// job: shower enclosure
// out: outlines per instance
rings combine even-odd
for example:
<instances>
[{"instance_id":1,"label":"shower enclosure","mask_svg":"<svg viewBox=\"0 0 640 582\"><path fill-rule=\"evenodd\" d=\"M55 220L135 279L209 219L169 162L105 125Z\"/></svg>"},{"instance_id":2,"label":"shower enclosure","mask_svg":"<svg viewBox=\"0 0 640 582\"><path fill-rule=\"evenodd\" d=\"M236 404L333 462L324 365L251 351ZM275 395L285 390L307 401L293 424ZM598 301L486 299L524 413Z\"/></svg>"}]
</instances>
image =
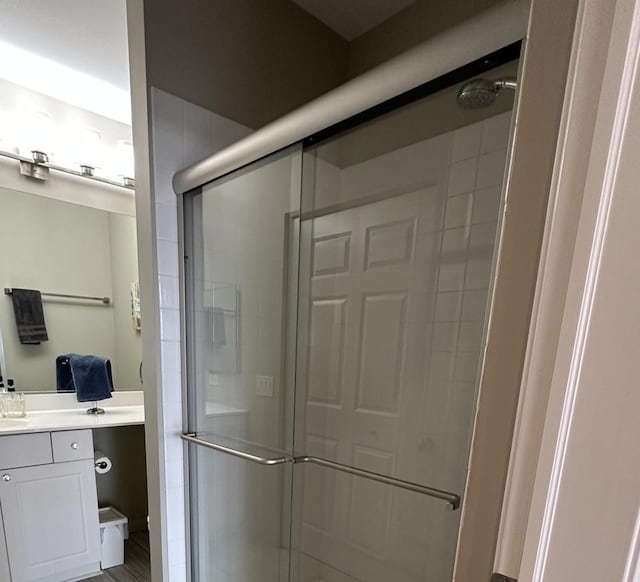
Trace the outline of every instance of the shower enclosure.
<instances>
[{"instance_id":1,"label":"shower enclosure","mask_svg":"<svg viewBox=\"0 0 640 582\"><path fill-rule=\"evenodd\" d=\"M188 428L193 579L205 582L441 582L452 580L490 305L495 253L504 208L503 181L508 150L519 43L503 49L192 190L184 195L184 220L189 424ZM464 84L478 76L489 81L469 85L458 95Z\"/></svg>"}]
</instances>

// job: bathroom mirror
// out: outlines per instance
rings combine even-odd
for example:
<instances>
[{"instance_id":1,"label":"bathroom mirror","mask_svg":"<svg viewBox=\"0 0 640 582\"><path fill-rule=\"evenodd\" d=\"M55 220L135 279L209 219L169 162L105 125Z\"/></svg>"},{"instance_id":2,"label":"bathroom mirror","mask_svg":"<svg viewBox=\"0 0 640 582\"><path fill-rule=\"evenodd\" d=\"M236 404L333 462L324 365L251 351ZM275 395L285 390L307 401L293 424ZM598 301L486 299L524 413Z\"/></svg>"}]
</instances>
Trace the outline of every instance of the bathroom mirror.
<instances>
[{"instance_id":1,"label":"bathroom mirror","mask_svg":"<svg viewBox=\"0 0 640 582\"><path fill-rule=\"evenodd\" d=\"M132 191L101 186L82 178L50 180L46 185L19 176L14 166L12 187L7 187L7 180L0 181L0 328L4 346L5 378L13 378L18 391L56 391L56 356L69 353L93 354L111 359L115 390L140 390L141 346L139 308L136 296L138 277L135 216ZM11 295L6 294L6 288L24 288L40 290L48 340L34 345L20 344ZM76 297L57 297L52 294L70 295ZM109 298L108 303L93 298Z\"/></svg>"}]
</instances>

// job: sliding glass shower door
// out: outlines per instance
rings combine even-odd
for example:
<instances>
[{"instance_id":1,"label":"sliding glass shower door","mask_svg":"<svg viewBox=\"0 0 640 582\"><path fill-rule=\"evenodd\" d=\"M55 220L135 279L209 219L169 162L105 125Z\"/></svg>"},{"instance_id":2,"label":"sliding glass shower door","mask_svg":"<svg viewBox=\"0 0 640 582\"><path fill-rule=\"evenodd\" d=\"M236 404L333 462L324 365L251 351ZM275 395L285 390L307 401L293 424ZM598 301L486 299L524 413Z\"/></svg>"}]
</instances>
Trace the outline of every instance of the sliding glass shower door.
<instances>
[{"instance_id":1,"label":"sliding glass shower door","mask_svg":"<svg viewBox=\"0 0 640 582\"><path fill-rule=\"evenodd\" d=\"M189 335L190 429L200 440L220 447L216 450L200 446L190 447L192 545L197 553L193 562L194 580L237 582L261 580L273 582L288 581L292 466L289 460L293 451L293 403L297 269L297 237L290 217L299 213L301 163L301 150L298 146L204 188L202 193L192 196L185 210L190 237L187 242L187 290L189 307ZM239 454L225 454L225 448Z\"/></svg>"},{"instance_id":2,"label":"sliding glass shower door","mask_svg":"<svg viewBox=\"0 0 640 582\"><path fill-rule=\"evenodd\" d=\"M502 93L490 109L463 110L457 102L455 85L352 125L323 134L213 182L185 197L189 384L191 512L194 580L210 582L438 582L451 581L475 414L495 247L502 206L501 194L511 117L512 95ZM513 76L515 62L490 71L491 78Z\"/></svg>"}]
</instances>

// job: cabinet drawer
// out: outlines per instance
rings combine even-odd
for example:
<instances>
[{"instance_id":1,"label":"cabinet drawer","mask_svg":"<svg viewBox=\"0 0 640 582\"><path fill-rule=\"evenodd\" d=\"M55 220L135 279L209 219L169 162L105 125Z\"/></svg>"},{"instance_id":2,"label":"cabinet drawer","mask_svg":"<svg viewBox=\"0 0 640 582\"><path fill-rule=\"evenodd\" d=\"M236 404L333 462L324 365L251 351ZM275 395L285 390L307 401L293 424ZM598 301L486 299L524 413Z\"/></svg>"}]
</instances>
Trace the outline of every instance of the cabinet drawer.
<instances>
[{"instance_id":1,"label":"cabinet drawer","mask_svg":"<svg viewBox=\"0 0 640 582\"><path fill-rule=\"evenodd\" d=\"M94 455L92 435L92 430L75 430L71 431L52 432L51 437L53 448L53 461L57 463L87 459L92 459Z\"/></svg>"},{"instance_id":2,"label":"cabinet drawer","mask_svg":"<svg viewBox=\"0 0 640 582\"><path fill-rule=\"evenodd\" d=\"M0 469L4 469L47 464L52 462L52 456L50 432L43 433L12 435L4 436L0 437Z\"/></svg>"}]
</instances>

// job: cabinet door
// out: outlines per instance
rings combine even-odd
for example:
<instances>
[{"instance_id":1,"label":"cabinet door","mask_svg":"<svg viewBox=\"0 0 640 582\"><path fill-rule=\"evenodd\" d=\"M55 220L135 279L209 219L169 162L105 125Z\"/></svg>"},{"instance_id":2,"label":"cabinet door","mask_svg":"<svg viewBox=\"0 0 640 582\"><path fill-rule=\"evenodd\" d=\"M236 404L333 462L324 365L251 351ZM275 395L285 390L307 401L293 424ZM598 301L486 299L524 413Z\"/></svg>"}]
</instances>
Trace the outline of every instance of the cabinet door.
<instances>
[{"instance_id":1,"label":"cabinet door","mask_svg":"<svg viewBox=\"0 0 640 582\"><path fill-rule=\"evenodd\" d=\"M98 509L94 468L91 460L45 465L2 471L0 481L0 495L12 581L25 582L34 580L61 581L85 572L90 573L98 567L100 558Z\"/></svg>"}]
</instances>

